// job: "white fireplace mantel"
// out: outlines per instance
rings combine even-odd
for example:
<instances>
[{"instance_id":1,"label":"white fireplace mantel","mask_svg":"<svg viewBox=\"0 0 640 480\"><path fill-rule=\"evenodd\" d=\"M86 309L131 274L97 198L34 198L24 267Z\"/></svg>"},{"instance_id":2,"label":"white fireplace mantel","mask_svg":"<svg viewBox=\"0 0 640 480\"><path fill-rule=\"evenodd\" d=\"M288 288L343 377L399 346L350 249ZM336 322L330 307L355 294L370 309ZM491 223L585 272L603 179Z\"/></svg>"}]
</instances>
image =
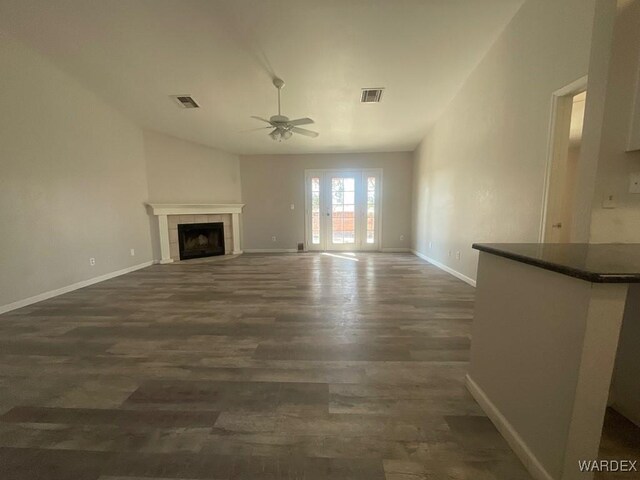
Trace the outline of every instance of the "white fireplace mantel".
<instances>
[{"instance_id":1,"label":"white fireplace mantel","mask_svg":"<svg viewBox=\"0 0 640 480\"><path fill-rule=\"evenodd\" d=\"M233 244L233 249L232 254L238 254L242 253L240 246L240 220L239 216L242 212L244 204L169 204L147 203L151 210L152 214L158 217L161 257L160 263L170 263L173 261L170 256L169 229L167 217L171 215L226 214L231 214L232 218Z\"/></svg>"}]
</instances>

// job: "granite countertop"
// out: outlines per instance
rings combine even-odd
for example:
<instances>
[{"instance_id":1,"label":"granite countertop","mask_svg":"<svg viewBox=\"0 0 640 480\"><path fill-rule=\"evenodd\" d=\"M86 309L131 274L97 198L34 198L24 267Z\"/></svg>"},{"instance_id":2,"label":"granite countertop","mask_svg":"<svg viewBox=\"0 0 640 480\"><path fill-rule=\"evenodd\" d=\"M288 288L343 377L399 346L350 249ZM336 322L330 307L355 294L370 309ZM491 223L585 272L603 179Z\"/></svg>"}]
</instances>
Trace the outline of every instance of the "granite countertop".
<instances>
[{"instance_id":1,"label":"granite countertop","mask_svg":"<svg viewBox=\"0 0 640 480\"><path fill-rule=\"evenodd\" d=\"M640 244L578 244L502 243L495 243L483 244L473 244L474 249L570 276L594 283L640 283Z\"/></svg>"}]
</instances>

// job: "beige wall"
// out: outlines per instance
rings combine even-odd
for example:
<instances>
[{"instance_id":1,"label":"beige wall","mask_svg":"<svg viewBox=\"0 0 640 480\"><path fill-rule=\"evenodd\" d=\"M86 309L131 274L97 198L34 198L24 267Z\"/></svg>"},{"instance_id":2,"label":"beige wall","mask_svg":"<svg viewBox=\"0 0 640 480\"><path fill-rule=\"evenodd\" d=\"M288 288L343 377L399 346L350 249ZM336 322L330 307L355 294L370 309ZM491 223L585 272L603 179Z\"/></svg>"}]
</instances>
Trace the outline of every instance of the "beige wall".
<instances>
[{"instance_id":1,"label":"beige wall","mask_svg":"<svg viewBox=\"0 0 640 480\"><path fill-rule=\"evenodd\" d=\"M159 133L148 131L144 131L144 141L150 201L158 203L239 203L241 199L241 191L239 165L239 156Z\"/></svg>"},{"instance_id":2,"label":"beige wall","mask_svg":"<svg viewBox=\"0 0 640 480\"><path fill-rule=\"evenodd\" d=\"M595 0L527 0L474 71L415 152L414 168L413 245L416 250L472 278L476 277L477 255L470 247L473 242L537 242L539 236L549 129L551 97L553 92L588 74ZM455 251L461 251L461 260L456 260Z\"/></svg>"},{"instance_id":3,"label":"beige wall","mask_svg":"<svg viewBox=\"0 0 640 480\"><path fill-rule=\"evenodd\" d=\"M613 42L606 93L595 193L593 200L591 231L591 241L596 243L611 242L640 243L640 194L628 194L630 172L640 172L640 151L626 152L634 95L635 84L640 66L640 1L620 0L614 31ZM602 209L603 196L610 194L615 195L617 202L617 209Z\"/></svg>"},{"instance_id":4,"label":"beige wall","mask_svg":"<svg viewBox=\"0 0 640 480\"><path fill-rule=\"evenodd\" d=\"M574 407L573 403L582 353L590 291L588 283L563 275L486 253L480 253L481 266L476 294L476 308L473 326L469 375L520 436L532 453L554 479L560 479L565 446Z\"/></svg>"},{"instance_id":5,"label":"beige wall","mask_svg":"<svg viewBox=\"0 0 640 480\"><path fill-rule=\"evenodd\" d=\"M598 167L592 206L591 241L598 243L609 242L640 243L640 194L629 194L629 173L640 172L640 151L626 152L634 95L635 83L640 67L640 0L620 0L613 30L613 40L605 85L604 120L602 124L600 146L598 152ZM640 354L638 348L640 337L640 288L634 287L629 290L629 298L622 329L612 387L613 407L640 426ZM610 193L616 197L617 208L612 209L602 209L602 199Z\"/></svg>"},{"instance_id":6,"label":"beige wall","mask_svg":"<svg viewBox=\"0 0 640 480\"><path fill-rule=\"evenodd\" d=\"M304 174L306 169L383 168L382 248L409 248L411 232L411 183L412 157L410 152L394 153L330 154L241 156L240 161L244 209L243 216L243 249L295 249L298 242L304 242L305 228ZM276 236L276 243L271 240L271 236ZM291 204L295 204L295 210L290 209ZM402 234L405 240L399 240Z\"/></svg>"},{"instance_id":7,"label":"beige wall","mask_svg":"<svg viewBox=\"0 0 640 480\"><path fill-rule=\"evenodd\" d=\"M576 456L581 459L592 459L597 457L622 314L628 286L624 284L593 284L562 274L483 252L480 256L470 359L469 375L482 393L472 387L473 393L531 471L541 472L543 468L549 475L534 475L534 478L573 479L585 478L578 471Z\"/></svg>"},{"instance_id":8,"label":"beige wall","mask_svg":"<svg viewBox=\"0 0 640 480\"><path fill-rule=\"evenodd\" d=\"M640 426L640 355L638 346L640 345L640 285L632 285L629 290L623 325L621 330L615 369L612 382L612 406L621 413Z\"/></svg>"},{"instance_id":9,"label":"beige wall","mask_svg":"<svg viewBox=\"0 0 640 480\"><path fill-rule=\"evenodd\" d=\"M143 203L147 200L147 189L142 131L74 80L27 47L0 33L0 112L0 226L0 306L151 260L149 220ZM96 257L96 266L89 266L89 257ZM130 248L135 248L135 256L130 255Z\"/></svg>"}]
</instances>

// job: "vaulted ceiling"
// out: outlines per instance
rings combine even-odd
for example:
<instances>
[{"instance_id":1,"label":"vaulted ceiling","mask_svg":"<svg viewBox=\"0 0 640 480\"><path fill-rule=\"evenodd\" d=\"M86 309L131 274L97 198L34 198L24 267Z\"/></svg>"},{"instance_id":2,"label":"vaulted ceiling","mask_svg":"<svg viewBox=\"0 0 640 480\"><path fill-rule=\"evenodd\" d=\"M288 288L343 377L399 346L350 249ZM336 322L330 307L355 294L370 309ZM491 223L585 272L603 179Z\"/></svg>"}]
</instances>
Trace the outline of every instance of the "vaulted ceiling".
<instances>
[{"instance_id":1,"label":"vaulted ceiling","mask_svg":"<svg viewBox=\"0 0 640 480\"><path fill-rule=\"evenodd\" d=\"M413 150L518 8L523 0L97 0L0 0L0 27L37 50L143 127L236 153L287 153ZM316 139L295 136L282 144L273 141L262 131L245 131L262 125L250 115L268 117L276 113L276 91L270 80L276 75L286 80L282 101L283 113L291 118L310 116L317 123L309 127L321 133ZM360 88L385 87L380 104L360 104ZM202 107L196 110L182 109L168 97L175 94L191 94Z\"/></svg>"}]
</instances>

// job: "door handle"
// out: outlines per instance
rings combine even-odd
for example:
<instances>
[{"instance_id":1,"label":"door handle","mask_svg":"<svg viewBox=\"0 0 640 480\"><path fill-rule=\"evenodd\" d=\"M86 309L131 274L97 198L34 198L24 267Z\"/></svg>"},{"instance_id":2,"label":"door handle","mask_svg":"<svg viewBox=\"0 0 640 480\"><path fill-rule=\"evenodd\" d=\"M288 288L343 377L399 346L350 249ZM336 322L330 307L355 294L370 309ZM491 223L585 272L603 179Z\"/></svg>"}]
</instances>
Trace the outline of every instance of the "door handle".
<instances>
[{"instance_id":1,"label":"door handle","mask_svg":"<svg viewBox=\"0 0 640 480\"><path fill-rule=\"evenodd\" d=\"M559 223L552 224L552 228L562 228L562 224L561 222L557 222Z\"/></svg>"}]
</instances>

